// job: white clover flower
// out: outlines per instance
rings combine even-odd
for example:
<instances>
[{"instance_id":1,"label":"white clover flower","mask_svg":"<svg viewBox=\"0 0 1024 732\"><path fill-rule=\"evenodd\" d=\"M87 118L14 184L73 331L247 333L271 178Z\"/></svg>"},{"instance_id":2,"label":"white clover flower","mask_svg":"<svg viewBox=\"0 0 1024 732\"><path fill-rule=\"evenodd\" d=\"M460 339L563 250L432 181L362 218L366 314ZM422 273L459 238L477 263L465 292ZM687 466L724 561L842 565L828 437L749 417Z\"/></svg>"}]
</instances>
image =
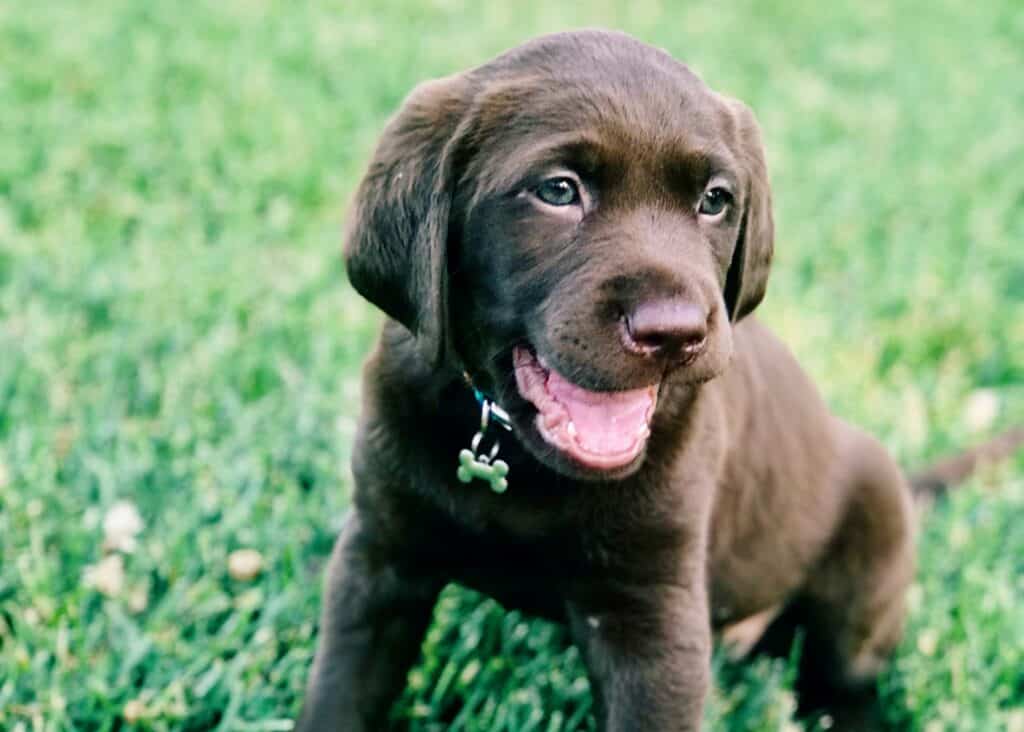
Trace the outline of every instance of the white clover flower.
<instances>
[{"instance_id":1,"label":"white clover flower","mask_svg":"<svg viewBox=\"0 0 1024 732\"><path fill-rule=\"evenodd\" d=\"M144 703L138 699L129 700L124 706L123 711L123 716L126 722L132 724L138 721L147 715L147 710Z\"/></svg>"},{"instance_id":2,"label":"white clover flower","mask_svg":"<svg viewBox=\"0 0 1024 732\"><path fill-rule=\"evenodd\" d=\"M115 597L121 592L124 586L125 578L124 560L121 554L111 554L96 564L86 566L83 579L86 586L93 588L107 597Z\"/></svg>"},{"instance_id":3,"label":"white clover flower","mask_svg":"<svg viewBox=\"0 0 1024 732\"><path fill-rule=\"evenodd\" d=\"M990 389L979 389L970 394L966 402L964 414L964 420L969 429L975 432L982 432L990 428L996 420L1000 410L1000 401L996 392Z\"/></svg>"},{"instance_id":4,"label":"white clover flower","mask_svg":"<svg viewBox=\"0 0 1024 732\"><path fill-rule=\"evenodd\" d=\"M1024 732L1024 709L1013 709L1007 715L1007 724L1006 728L1007 732Z\"/></svg>"},{"instance_id":5,"label":"white clover flower","mask_svg":"<svg viewBox=\"0 0 1024 732\"><path fill-rule=\"evenodd\" d=\"M917 636L917 649L924 655L930 657L934 655L938 649L939 639L939 633L934 629L930 628L926 628Z\"/></svg>"},{"instance_id":6,"label":"white clover flower","mask_svg":"<svg viewBox=\"0 0 1024 732\"><path fill-rule=\"evenodd\" d=\"M135 505L128 501L119 501L111 506L103 520L104 541L103 546L106 551L121 551L127 553L132 553L137 545L136 535L142 531L145 525Z\"/></svg>"},{"instance_id":7,"label":"white clover flower","mask_svg":"<svg viewBox=\"0 0 1024 732\"><path fill-rule=\"evenodd\" d=\"M228 570L231 577L239 581L250 581L260 574L263 568L263 557L256 549L240 549L232 552L228 557Z\"/></svg>"},{"instance_id":8,"label":"white clover flower","mask_svg":"<svg viewBox=\"0 0 1024 732\"><path fill-rule=\"evenodd\" d=\"M138 614L146 610L148 606L149 598L147 588L143 587L136 587L129 593L128 600L128 606L131 613Z\"/></svg>"}]
</instances>

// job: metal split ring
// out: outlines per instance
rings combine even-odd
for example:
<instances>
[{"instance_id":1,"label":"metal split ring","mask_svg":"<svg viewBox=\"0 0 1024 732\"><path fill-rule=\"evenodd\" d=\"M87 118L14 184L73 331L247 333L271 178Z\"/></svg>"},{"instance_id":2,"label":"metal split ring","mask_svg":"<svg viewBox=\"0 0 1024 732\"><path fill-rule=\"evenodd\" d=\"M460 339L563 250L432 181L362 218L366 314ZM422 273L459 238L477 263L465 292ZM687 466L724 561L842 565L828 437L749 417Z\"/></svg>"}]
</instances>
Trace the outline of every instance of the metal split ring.
<instances>
[{"instance_id":1,"label":"metal split ring","mask_svg":"<svg viewBox=\"0 0 1024 732\"><path fill-rule=\"evenodd\" d=\"M500 442L495 440L488 455L482 455L479 451L480 445L484 437L484 433L486 429L487 415L487 410L485 406L482 418L482 429L475 434L471 442L471 449L476 459L482 462L490 463L497 457L500 447Z\"/></svg>"}]
</instances>

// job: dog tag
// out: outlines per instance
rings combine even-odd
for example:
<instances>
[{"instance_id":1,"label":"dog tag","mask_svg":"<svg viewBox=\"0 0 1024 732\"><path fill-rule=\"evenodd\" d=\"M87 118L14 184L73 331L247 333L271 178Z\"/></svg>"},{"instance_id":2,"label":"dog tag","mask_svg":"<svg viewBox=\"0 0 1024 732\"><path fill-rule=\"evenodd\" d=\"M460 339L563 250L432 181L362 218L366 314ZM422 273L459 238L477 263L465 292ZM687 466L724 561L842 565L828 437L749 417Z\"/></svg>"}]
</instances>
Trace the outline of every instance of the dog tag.
<instances>
[{"instance_id":1,"label":"dog tag","mask_svg":"<svg viewBox=\"0 0 1024 732\"><path fill-rule=\"evenodd\" d=\"M508 486L507 475L509 471L509 465L504 461L499 459L491 461L491 457L484 455L478 456L470 449L462 449L459 454L459 466L457 470L457 478L464 483L469 483L476 478L488 482L492 491L499 494L505 492Z\"/></svg>"},{"instance_id":2,"label":"dog tag","mask_svg":"<svg viewBox=\"0 0 1024 732\"><path fill-rule=\"evenodd\" d=\"M481 394L474 390L482 408L480 429L473 437L470 448L461 450L459 454L459 466L456 474L459 481L467 484L477 479L487 482L494 493L504 493L508 487L507 477L510 468L504 460L496 459L500 445L496 439L488 454L481 452L480 447L488 428L493 414L500 425L507 430L511 429L507 416Z\"/></svg>"}]
</instances>

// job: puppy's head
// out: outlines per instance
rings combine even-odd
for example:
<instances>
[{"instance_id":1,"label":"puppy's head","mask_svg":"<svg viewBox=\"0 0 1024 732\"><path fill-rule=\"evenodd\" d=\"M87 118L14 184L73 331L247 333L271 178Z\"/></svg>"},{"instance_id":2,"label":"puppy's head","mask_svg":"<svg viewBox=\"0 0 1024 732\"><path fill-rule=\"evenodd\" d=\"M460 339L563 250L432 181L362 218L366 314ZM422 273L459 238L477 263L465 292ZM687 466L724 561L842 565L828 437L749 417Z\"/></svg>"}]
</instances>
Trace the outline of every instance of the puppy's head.
<instances>
[{"instance_id":1,"label":"puppy's head","mask_svg":"<svg viewBox=\"0 0 1024 732\"><path fill-rule=\"evenodd\" d=\"M426 358L464 370L512 414L519 439L542 461L574 477L606 479L626 476L641 464L659 396L668 382L704 382L723 371L732 353L731 325L753 310L764 296L773 246L771 205L760 135L748 109L718 95L668 55L621 34L587 31L541 37L469 72L418 86L386 129L356 197L347 235L348 274L356 289L415 334Z\"/></svg>"}]
</instances>

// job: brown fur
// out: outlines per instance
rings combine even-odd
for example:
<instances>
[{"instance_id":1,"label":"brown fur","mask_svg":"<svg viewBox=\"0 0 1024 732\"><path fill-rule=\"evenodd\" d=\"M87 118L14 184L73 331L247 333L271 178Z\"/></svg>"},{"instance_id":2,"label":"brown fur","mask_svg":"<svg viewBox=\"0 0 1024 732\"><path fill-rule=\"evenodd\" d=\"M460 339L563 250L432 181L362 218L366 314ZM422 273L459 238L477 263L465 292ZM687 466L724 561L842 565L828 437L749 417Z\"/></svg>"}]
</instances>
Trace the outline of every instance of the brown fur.
<instances>
[{"instance_id":1,"label":"brown fur","mask_svg":"<svg viewBox=\"0 0 1024 732\"><path fill-rule=\"evenodd\" d=\"M538 38L473 71L418 86L385 131L355 200L348 233L348 273L355 287L391 316L365 369L363 414L353 456L354 507L329 565L318 649L298 730L379 731L420 645L438 591L451 580L482 590L506 605L567 622L591 675L601 730L698 730L708 684L712 633L742 622L750 647L762 626L798 618L809 629L803 664L829 696L866 687L900 636L904 597L912 572L912 509L909 486L879 443L831 414L786 348L750 315L764 295L773 248L770 193L758 129L748 109L713 92L673 58L620 34L589 31ZM516 390L510 353L519 343L529 343L563 374L590 390L624 390L660 382L660 396L645 454L612 475L586 469L551 448L532 427L534 411ZM478 426L479 411L462 373L511 412L516 434L503 439L502 456L512 466L505 495L455 481L456 457ZM685 303L707 313L707 345L692 359L665 348L641 355L622 348L621 315L651 302ZM566 169L579 176L586 199L573 210L547 210L530 192L548 175ZM727 180L734 203L712 224L695 212L711 176Z\"/></svg>"}]
</instances>

